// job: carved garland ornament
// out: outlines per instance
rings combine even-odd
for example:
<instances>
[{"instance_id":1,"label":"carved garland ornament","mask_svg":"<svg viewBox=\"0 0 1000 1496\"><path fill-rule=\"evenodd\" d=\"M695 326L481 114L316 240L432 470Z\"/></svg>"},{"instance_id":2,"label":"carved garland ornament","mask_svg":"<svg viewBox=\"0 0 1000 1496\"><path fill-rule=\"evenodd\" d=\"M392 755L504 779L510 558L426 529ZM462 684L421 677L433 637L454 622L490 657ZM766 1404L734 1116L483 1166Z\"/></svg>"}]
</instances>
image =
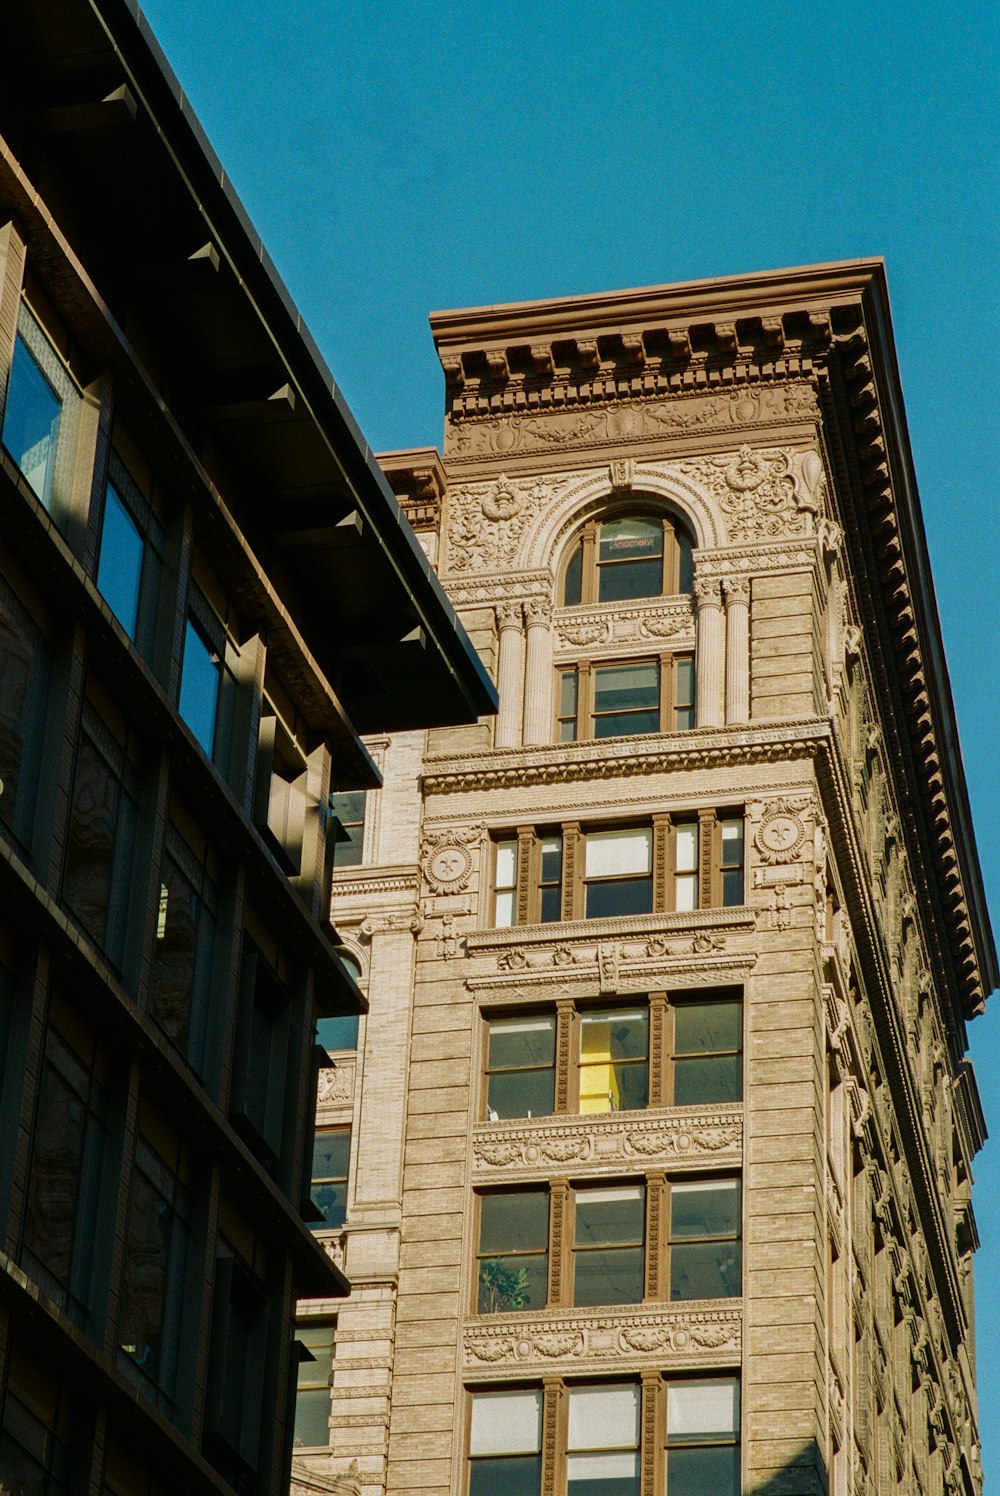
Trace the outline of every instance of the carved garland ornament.
<instances>
[{"instance_id":1,"label":"carved garland ornament","mask_svg":"<svg viewBox=\"0 0 1000 1496\"><path fill-rule=\"evenodd\" d=\"M468 1329L463 1337L466 1361L495 1368L504 1363L514 1366L537 1358L545 1361L654 1356L669 1352L685 1356L717 1356L720 1352L739 1355L742 1341L741 1314L722 1310L717 1313L683 1314L655 1313L647 1317L630 1316L624 1320L602 1317L592 1321L578 1319L537 1324L496 1323Z\"/></svg>"},{"instance_id":2,"label":"carved garland ornament","mask_svg":"<svg viewBox=\"0 0 1000 1496\"><path fill-rule=\"evenodd\" d=\"M453 487L450 494L453 518L448 537L448 570L457 572L480 571L509 564L515 554L523 533L539 508L553 498L556 491L553 485L536 479L512 480L501 474L494 482Z\"/></svg>"},{"instance_id":3,"label":"carved garland ornament","mask_svg":"<svg viewBox=\"0 0 1000 1496\"><path fill-rule=\"evenodd\" d=\"M683 461L678 465L707 488L727 517L730 542L757 541L810 533L812 517L820 513L826 487L820 459L813 452L800 457L792 448L756 449L744 444L737 454Z\"/></svg>"}]
</instances>

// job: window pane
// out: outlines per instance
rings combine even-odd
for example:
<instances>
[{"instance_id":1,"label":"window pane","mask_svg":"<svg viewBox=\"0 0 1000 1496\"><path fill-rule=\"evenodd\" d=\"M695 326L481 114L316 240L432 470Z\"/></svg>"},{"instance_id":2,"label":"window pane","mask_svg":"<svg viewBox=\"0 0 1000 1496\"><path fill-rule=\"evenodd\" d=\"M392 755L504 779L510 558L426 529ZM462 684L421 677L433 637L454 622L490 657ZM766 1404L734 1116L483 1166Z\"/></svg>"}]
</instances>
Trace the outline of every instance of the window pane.
<instances>
[{"instance_id":1,"label":"window pane","mask_svg":"<svg viewBox=\"0 0 1000 1496\"><path fill-rule=\"evenodd\" d=\"M602 566L599 572L599 602L626 601L659 596L662 590L662 560L651 561L635 560L625 564Z\"/></svg>"},{"instance_id":2,"label":"window pane","mask_svg":"<svg viewBox=\"0 0 1000 1496\"><path fill-rule=\"evenodd\" d=\"M562 914L562 891L560 886L552 886L541 889L540 922L557 922L561 920Z\"/></svg>"},{"instance_id":3,"label":"window pane","mask_svg":"<svg viewBox=\"0 0 1000 1496\"><path fill-rule=\"evenodd\" d=\"M16 340L9 378L1 440L36 494L47 507L50 501L55 468L61 410L61 401L19 333Z\"/></svg>"},{"instance_id":4,"label":"window pane","mask_svg":"<svg viewBox=\"0 0 1000 1496\"><path fill-rule=\"evenodd\" d=\"M144 548L142 535L111 482L107 485L97 583L98 588L129 636L135 640L137 623Z\"/></svg>"},{"instance_id":5,"label":"window pane","mask_svg":"<svg viewBox=\"0 0 1000 1496\"><path fill-rule=\"evenodd\" d=\"M562 836L543 839L541 843L541 879L545 884L557 881L561 878L562 860Z\"/></svg>"},{"instance_id":6,"label":"window pane","mask_svg":"<svg viewBox=\"0 0 1000 1496\"><path fill-rule=\"evenodd\" d=\"M742 1043L742 1004L738 1001L687 1003L677 1006L674 1013L675 1031L675 1052L680 1054L739 1049Z\"/></svg>"},{"instance_id":7,"label":"window pane","mask_svg":"<svg viewBox=\"0 0 1000 1496\"><path fill-rule=\"evenodd\" d=\"M37 778L36 755L42 735L47 665L41 633L15 595L0 577L0 778L3 788L0 798L0 819L18 832L29 827Z\"/></svg>"},{"instance_id":8,"label":"window pane","mask_svg":"<svg viewBox=\"0 0 1000 1496\"><path fill-rule=\"evenodd\" d=\"M571 606L579 604L581 596L583 546L581 541L577 545L569 561L565 575L564 596L564 605Z\"/></svg>"},{"instance_id":9,"label":"window pane","mask_svg":"<svg viewBox=\"0 0 1000 1496\"><path fill-rule=\"evenodd\" d=\"M298 1376L299 1384L310 1384L328 1381L332 1370L333 1346L334 1331L332 1324L306 1325L300 1322L296 1327L296 1337L307 1349L313 1357L312 1361L304 1361L299 1363Z\"/></svg>"},{"instance_id":10,"label":"window pane","mask_svg":"<svg viewBox=\"0 0 1000 1496\"><path fill-rule=\"evenodd\" d=\"M180 714L208 756L213 754L220 678L218 664L210 648L193 621L189 617L186 628L179 706Z\"/></svg>"},{"instance_id":11,"label":"window pane","mask_svg":"<svg viewBox=\"0 0 1000 1496\"><path fill-rule=\"evenodd\" d=\"M472 1462L470 1476L470 1496L539 1496L541 1477L541 1461L539 1456L519 1456L510 1458L478 1459Z\"/></svg>"},{"instance_id":12,"label":"window pane","mask_svg":"<svg viewBox=\"0 0 1000 1496\"><path fill-rule=\"evenodd\" d=\"M560 683L560 702L559 715L563 718L571 718L575 719L577 711L578 691L578 673L575 669L561 672Z\"/></svg>"},{"instance_id":13,"label":"window pane","mask_svg":"<svg viewBox=\"0 0 1000 1496\"><path fill-rule=\"evenodd\" d=\"M739 1429L739 1381L733 1378L681 1381L671 1383L668 1387L668 1439L672 1441L680 1435L735 1435Z\"/></svg>"},{"instance_id":14,"label":"window pane","mask_svg":"<svg viewBox=\"0 0 1000 1496\"><path fill-rule=\"evenodd\" d=\"M496 888L501 889L513 888L516 884L517 868L517 850L518 844L516 840L498 842L496 850Z\"/></svg>"},{"instance_id":15,"label":"window pane","mask_svg":"<svg viewBox=\"0 0 1000 1496\"><path fill-rule=\"evenodd\" d=\"M527 1019L492 1020L489 1026L489 1068L552 1065L554 1058L555 1032L555 1016L549 1015L537 1018Z\"/></svg>"},{"instance_id":16,"label":"window pane","mask_svg":"<svg viewBox=\"0 0 1000 1496\"><path fill-rule=\"evenodd\" d=\"M351 791L330 795L330 807L337 820L336 837L333 846L333 865L339 868L359 865L363 862L364 828L367 791Z\"/></svg>"},{"instance_id":17,"label":"window pane","mask_svg":"<svg viewBox=\"0 0 1000 1496\"><path fill-rule=\"evenodd\" d=\"M652 911L652 879L648 876L644 878L614 880L587 884L585 918L600 918L631 914L647 913Z\"/></svg>"},{"instance_id":18,"label":"window pane","mask_svg":"<svg viewBox=\"0 0 1000 1496\"><path fill-rule=\"evenodd\" d=\"M639 1247L622 1248L602 1248L576 1252L574 1274L574 1304L581 1307L608 1304L640 1303L643 1296L643 1249Z\"/></svg>"},{"instance_id":19,"label":"window pane","mask_svg":"<svg viewBox=\"0 0 1000 1496\"><path fill-rule=\"evenodd\" d=\"M675 909L679 912L689 912L698 908L698 899L697 876L693 874L677 875L675 882Z\"/></svg>"},{"instance_id":20,"label":"window pane","mask_svg":"<svg viewBox=\"0 0 1000 1496\"><path fill-rule=\"evenodd\" d=\"M671 1300L683 1300L734 1297L741 1293L741 1251L739 1242L731 1240L722 1242L703 1242L672 1245L671 1250Z\"/></svg>"},{"instance_id":21,"label":"window pane","mask_svg":"<svg viewBox=\"0 0 1000 1496\"><path fill-rule=\"evenodd\" d=\"M485 1455L534 1453L540 1449L541 1435L542 1393L536 1390L479 1394L473 1398L470 1449L472 1455Z\"/></svg>"},{"instance_id":22,"label":"window pane","mask_svg":"<svg viewBox=\"0 0 1000 1496\"><path fill-rule=\"evenodd\" d=\"M485 1253L543 1250L547 1247L548 1225L548 1197L544 1192L536 1191L482 1196L481 1204L480 1252Z\"/></svg>"},{"instance_id":23,"label":"window pane","mask_svg":"<svg viewBox=\"0 0 1000 1496\"><path fill-rule=\"evenodd\" d=\"M742 1098L742 1059L740 1055L715 1057L709 1056L674 1061L674 1105L689 1106L720 1102L739 1102Z\"/></svg>"},{"instance_id":24,"label":"window pane","mask_svg":"<svg viewBox=\"0 0 1000 1496\"><path fill-rule=\"evenodd\" d=\"M478 1284L477 1313L481 1315L541 1309L547 1305L547 1253L486 1257L480 1259Z\"/></svg>"},{"instance_id":25,"label":"window pane","mask_svg":"<svg viewBox=\"0 0 1000 1496\"><path fill-rule=\"evenodd\" d=\"M698 824L693 822L678 825L675 830L675 868L678 873L697 871L698 861Z\"/></svg>"},{"instance_id":26,"label":"window pane","mask_svg":"<svg viewBox=\"0 0 1000 1496\"><path fill-rule=\"evenodd\" d=\"M648 1013L644 1010L612 1011L585 1014L581 1019L581 1058L586 1063L605 1058L646 1058L648 1042Z\"/></svg>"},{"instance_id":27,"label":"window pane","mask_svg":"<svg viewBox=\"0 0 1000 1496\"><path fill-rule=\"evenodd\" d=\"M581 1059L580 1088L580 1109L581 1113L629 1110L646 1106L648 1098L647 1071L648 1015L645 1010L612 1012L585 1015L581 1021L580 1045Z\"/></svg>"},{"instance_id":28,"label":"window pane","mask_svg":"<svg viewBox=\"0 0 1000 1496\"><path fill-rule=\"evenodd\" d=\"M196 993L199 944L210 946L212 920L202 900L171 858L166 857L162 868L157 926L151 987L151 1006L154 1018L162 1030L182 1050L187 1048L193 1003ZM208 952L201 954L203 967Z\"/></svg>"},{"instance_id":29,"label":"window pane","mask_svg":"<svg viewBox=\"0 0 1000 1496\"><path fill-rule=\"evenodd\" d=\"M678 589L680 593L689 593L693 590L694 568L694 563L692 543L689 537L682 529L678 528L675 532L676 541L678 548Z\"/></svg>"},{"instance_id":30,"label":"window pane","mask_svg":"<svg viewBox=\"0 0 1000 1496\"><path fill-rule=\"evenodd\" d=\"M515 907L514 903L515 897L514 890L498 891L496 895L495 914L494 924L498 928L513 927Z\"/></svg>"},{"instance_id":31,"label":"window pane","mask_svg":"<svg viewBox=\"0 0 1000 1496\"><path fill-rule=\"evenodd\" d=\"M599 557L600 562L645 559L662 555L663 535L662 523L658 520L641 517L628 517L620 519L606 521L600 526Z\"/></svg>"},{"instance_id":32,"label":"window pane","mask_svg":"<svg viewBox=\"0 0 1000 1496\"><path fill-rule=\"evenodd\" d=\"M570 1455L567 1464L567 1496L640 1496L638 1455L633 1453L604 1453L606 1454Z\"/></svg>"},{"instance_id":33,"label":"window pane","mask_svg":"<svg viewBox=\"0 0 1000 1496\"><path fill-rule=\"evenodd\" d=\"M121 788L103 757L85 736L80 742L75 772L66 866L64 876L64 896L66 903L83 926L98 943L104 944L107 930L121 798Z\"/></svg>"},{"instance_id":34,"label":"window pane","mask_svg":"<svg viewBox=\"0 0 1000 1496\"><path fill-rule=\"evenodd\" d=\"M489 1078L487 1103L489 1108L501 1119L548 1116L552 1114L554 1106L554 1071L549 1069L493 1073Z\"/></svg>"},{"instance_id":35,"label":"window pane","mask_svg":"<svg viewBox=\"0 0 1000 1496\"><path fill-rule=\"evenodd\" d=\"M697 1448L671 1448L666 1452L667 1486L672 1496L740 1496L740 1456L738 1447L728 1446Z\"/></svg>"},{"instance_id":36,"label":"window pane","mask_svg":"<svg viewBox=\"0 0 1000 1496\"><path fill-rule=\"evenodd\" d=\"M659 698L659 671L657 663L645 663L635 665L603 667L594 671L595 711L599 713L627 711L657 707Z\"/></svg>"},{"instance_id":37,"label":"window pane","mask_svg":"<svg viewBox=\"0 0 1000 1496\"><path fill-rule=\"evenodd\" d=\"M738 1180L706 1181L675 1183L671 1189L671 1233L673 1238L734 1235L738 1232L740 1204Z\"/></svg>"},{"instance_id":38,"label":"window pane","mask_svg":"<svg viewBox=\"0 0 1000 1496\"><path fill-rule=\"evenodd\" d=\"M574 1387L569 1389L569 1423L568 1446L570 1451L601 1449L635 1449L639 1441L639 1405L638 1388L633 1384L600 1387Z\"/></svg>"},{"instance_id":39,"label":"window pane","mask_svg":"<svg viewBox=\"0 0 1000 1496\"><path fill-rule=\"evenodd\" d=\"M295 1401L293 1442L295 1447L325 1447L329 1444L331 1400L329 1391L325 1386L298 1390Z\"/></svg>"},{"instance_id":40,"label":"window pane","mask_svg":"<svg viewBox=\"0 0 1000 1496\"><path fill-rule=\"evenodd\" d=\"M353 1050L357 1048L359 1019L357 1015L346 1015L318 1019L316 1028L317 1042L321 1047L329 1052L334 1051Z\"/></svg>"},{"instance_id":41,"label":"window pane","mask_svg":"<svg viewBox=\"0 0 1000 1496\"><path fill-rule=\"evenodd\" d=\"M350 1131L346 1128L341 1130L317 1133L314 1142L312 1177L316 1179L337 1178L347 1177L350 1152Z\"/></svg>"},{"instance_id":42,"label":"window pane","mask_svg":"<svg viewBox=\"0 0 1000 1496\"><path fill-rule=\"evenodd\" d=\"M593 1243L634 1242L643 1240L645 1188L638 1185L581 1191L577 1194L576 1241L578 1246Z\"/></svg>"},{"instance_id":43,"label":"window pane","mask_svg":"<svg viewBox=\"0 0 1000 1496\"><path fill-rule=\"evenodd\" d=\"M652 830L647 828L630 828L632 829L589 833L586 838L585 873L586 878L602 878L633 874L648 874L651 870Z\"/></svg>"},{"instance_id":44,"label":"window pane","mask_svg":"<svg viewBox=\"0 0 1000 1496\"><path fill-rule=\"evenodd\" d=\"M678 657L675 661L675 672L674 676L675 690L675 704L679 707L692 707L694 700L694 661L692 657Z\"/></svg>"}]
</instances>

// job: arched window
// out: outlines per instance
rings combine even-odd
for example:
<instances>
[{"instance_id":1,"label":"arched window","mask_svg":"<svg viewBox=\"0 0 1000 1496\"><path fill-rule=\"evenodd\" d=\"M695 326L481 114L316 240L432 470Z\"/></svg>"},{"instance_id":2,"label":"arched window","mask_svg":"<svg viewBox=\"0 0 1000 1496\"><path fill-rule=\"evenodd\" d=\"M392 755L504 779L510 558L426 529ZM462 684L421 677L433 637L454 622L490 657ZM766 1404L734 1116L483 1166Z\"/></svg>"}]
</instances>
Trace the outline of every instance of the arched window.
<instances>
[{"instance_id":1,"label":"arched window","mask_svg":"<svg viewBox=\"0 0 1000 1496\"><path fill-rule=\"evenodd\" d=\"M557 667L555 737L559 741L688 730L695 726L695 664L692 639L686 648L655 649L655 631L649 631L649 654L629 650L606 659L595 650ZM635 602L690 593L693 587L693 544L689 531L667 514L652 509L613 513L590 521L581 530L563 573L561 604L566 607Z\"/></svg>"},{"instance_id":2,"label":"arched window","mask_svg":"<svg viewBox=\"0 0 1000 1496\"><path fill-rule=\"evenodd\" d=\"M693 545L688 531L665 515L638 512L590 521L584 528L570 556L564 575L562 604L566 606L628 601L691 592L693 583Z\"/></svg>"}]
</instances>

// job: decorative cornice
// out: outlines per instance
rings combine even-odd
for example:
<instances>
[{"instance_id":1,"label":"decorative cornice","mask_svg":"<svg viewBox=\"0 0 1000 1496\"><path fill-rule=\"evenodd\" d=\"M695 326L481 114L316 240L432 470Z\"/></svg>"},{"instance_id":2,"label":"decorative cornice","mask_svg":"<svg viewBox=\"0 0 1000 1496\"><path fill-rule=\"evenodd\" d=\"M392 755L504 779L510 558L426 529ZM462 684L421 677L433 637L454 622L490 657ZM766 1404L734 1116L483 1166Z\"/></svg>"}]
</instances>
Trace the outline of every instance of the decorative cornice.
<instances>
[{"instance_id":1,"label":"decorative cornice","mask_svg":"<svg viewBox=\"0 0 1000 1496\"><path fill-rule=\"evenodd\" d=\"M579 1310L496 1315L468 1324L463 1335L463 1373L495 1379L525 1377L556 1366L561 1373L591 1370L596 1363L621 1372L650 1366L669 1370L697 1366L739 1366L742 1350L742 1304L731 1300L723 1304L701 1300L679 1307Z\"/></svg>"},{"instance_id":2,"label":"decorative cornice","mask_svg":"<svg viewBox=\"0 0 1000 1496\"><path fill-rule=\"evenodd\" d=\"M535 571L505 571L474 576L452 574L446 578L444 584L449 597L457 608L485 606L540 597L552 598L553 578L549 569Z\"/></svg>"}]
</instances>

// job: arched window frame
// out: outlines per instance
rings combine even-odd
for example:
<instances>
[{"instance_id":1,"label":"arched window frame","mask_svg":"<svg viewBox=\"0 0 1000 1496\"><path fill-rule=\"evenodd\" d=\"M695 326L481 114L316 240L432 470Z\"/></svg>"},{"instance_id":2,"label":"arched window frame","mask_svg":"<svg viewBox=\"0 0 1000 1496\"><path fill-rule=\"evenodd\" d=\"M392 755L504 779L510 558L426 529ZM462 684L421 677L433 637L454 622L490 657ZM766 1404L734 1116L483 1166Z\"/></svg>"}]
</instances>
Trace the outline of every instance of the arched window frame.
<instances>
[{"instance_id":1,"label":"arched window frame","mask_svg":"<svg viewBox=\"0 0 1000 1496\"><path fill-rule=\"evenodd\" d=\"M676 596L691 592L693 583L693 565L694 539L689 528L662 507L641 503L634 505L619 504L589 518L577 535L561 569L559 592L560 607L591 606L620 600L614 598L600 599L601 570L619 563L600 559L600 531L605 524L629 520L659 520L663 528L661 585L657 591L641 595L652 597ZM580 557L580 596L574 600L567 596L573 567L578 553Z\"/></svg>"}]
</instances>

